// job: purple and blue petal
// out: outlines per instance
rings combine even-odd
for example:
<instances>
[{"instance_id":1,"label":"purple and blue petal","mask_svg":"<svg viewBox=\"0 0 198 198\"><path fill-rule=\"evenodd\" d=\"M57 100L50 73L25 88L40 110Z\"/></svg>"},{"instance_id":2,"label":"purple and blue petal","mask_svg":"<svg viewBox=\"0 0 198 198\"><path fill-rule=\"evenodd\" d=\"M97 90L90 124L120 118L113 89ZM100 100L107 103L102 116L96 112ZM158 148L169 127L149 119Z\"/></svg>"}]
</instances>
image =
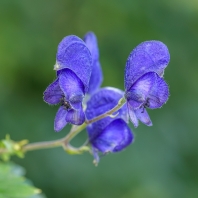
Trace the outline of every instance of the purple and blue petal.
<instances>
[{"instance_id":1,"label":"purple and blue petal","mask_svg":"<svg viewBox=\"0 0 198 198\"><path fill-rule=\"evenodd\" d=\"M95 61L93 64L93 69L90 79L89 87L88 91L88 95L89 93L90 95L94 93L99 89L101 85L103 80L103 76L101 67L99 61Z\"/></svg>"},{"instance_id":2,"label":"purple and blue petal","mask_svg":"<svg viewBox=\"0 0 198 198\"><path fill-rule=\"evenodd\" d=\"M155 72L161 77L163 76L164 70L168 64L170 59L170 55L168 49L166 45L159 41L147 41L138 45L130 54L127 60L125 71L125 81L124 79L125 85L125 89L127 92L136 81L139 78L146 73L151 72Z\"/></svg>"},{"instance_id":3,"label":"purple and blue petal","mask_svg":"<svg viewBox=\"0 0 198 198\"><path fill-rule=\"evenodd\" d=\"M137 128L139 124L139 122L135 112L132 106L128 103L127 104L128 112L130 120L133 124L135 128Z\"/></svg>"},{"instance_id":4,"label":"purple and blue petal","mask_svg":"<svg viewBox=\"0 0 198 198\"><path fill-rule=\"evenodd\" d=\"M65 108L66 107L60 106L56 114L54 122L54 130L57 132L61 131L66 125L67 124L66 117L68 112L67 111Z\"/></svg>"},{"instance_id":5,"label":"purple and blue petal","mask_svg":"<svg viewBox=\"0 0 198 198\"><path fill-rule=\"evenodd\" d=\"M84 88L83 84L79 78L78 78L74 72L68 69L63 69L59 75L59 84L61 89L64 94L66 100L70 102L70 103L74 109L79 109L82 103L82 101L84 97Z\"/></svg>"},{"instance_id":6,"label":"purple and blue petal","mask_svg":"<svg viewBox=\"0 0 198 198\"><path fill-rule=\"evenodd\" d=\"M87 119L89 120L104 113L108 111L117 105L118 101L123 97L124 92L118 89L109 87L107 87L101 89L94 94L92 96L88 102L87 103L87 108L85 112ZM111 122L116 118L116 119L121 118L127 122L128 122L128 117L126 105L124 105L121 109L117 110L119 111L114 114L118 113L118 115L114 118L108 116L98 121L91 124L87 126L88 133L90 137L96 136L102 130Z\"/></svg>"},{"instance_id":7,"label":"purple and blue petal","mask_svg":"<svg viewBox=\"0 0 198 198\"><path fill-rule=\"evenodd\" d=\"M128 103L127 105L128 109L129 117L135 128L137 128L139 124L139 120L144 124L148 126L152 126L152 122L146 110L147 109L142 108L144 107L134 110L136 109L132 109L134 108Z\"/></svg>"},{"instance_id":8,"label":"purple and blue petal","mask_svg":"<svg viewBox=\"0 0 198 198\"><path fill-rule=\"evenodd\" d=\"M82 105L80 106L82 107L77 110L73 109L67 109L63 106L60 106L55 117L54 124L54 130L57 132L61 131L66 125L68 123L70 123L76 125L80 125L84 123L85 119L85 115L83 111Z\"/></svg>"},{"instance_id":9,"label":"purple and blue petal","mask_svg":"<svg viewBox=\"0 0 198 198\"><path fill-rule=\"evenodd\" d=\"M93 94L91 98L87 103L86 115L88 119L91 119L111 109L117 105L118 101L124 96L124 92L116 88L110 87L104 87L99 90L94 94ZM127 115L123 113L126 117L125 117L127 121ZM121 110L124 109L124 105L121 109ZM118 116L122 116L124 115L120 115Z\"/></svg>"},{"instance_id":10,"label":"purple and blue petal","mask_svg":"<svg viewBox=\"0 0 198 198\"><path fill-rule=\"evenodd\" d=\"M135 111L135 115L137 116L137 120L138 119L144 124L148 126L152 126L152 122L146 110L147 109L141 108L136 110Z\"/></svg>"},{"instance_id":11,"label":"purple and blue petal","mask_svg":"<svg viewBox=\"0 0 198 198\"><path fill-rule=\"evenodd\" d=\"M99 58L99 52L98 48L97 39L94 33L93 32L89 32L85 35L84 40L91 53L93 61L92 64L93 64L93 68L90 79L89 86L88 94L92 94L100 87L103 80L102 70L100 65Z\"/></svg>"},{"instance_id":12,"label":"purple and blue petal","mask_svg":"<svg viewBox=\"0 0 198 198\"><path fill-rule=\"evenodd\" d=\"M125 96L126 96L127 101L129 102L131 106L140 108L140 107L145 105L147 107L151 109L160 108L168 99L169 95L169 91L167 83L165 82L163 78L159 77L157 73L152 72L148 72L138 79L128 91ZM138 108L133 108L136 109Z\"/></svg>"},{"instance_id":13,"label":"purple and blue petal","mask_svg":"<svg viewBox=\"0 0 198 198\"><path fill-rule=\"evenodd\" d=\"M113 152L117 152L122 150L126 147L132 142L133 138L132 132L131 131L127 124L121 119L117 119L113 121L107 126L107 127L102 130L98 136L91 140L91 143L94 148L103 153Z\"/></svg>"},{"instance_id":14,"label":"purple and blue petal","mask_svg":"<svg viewBox=\"0 0 198 198\"><path fill-rule=\"evenodd\" d=\"M159 77L157 73L153 72L148 72L138 79L128 91L125 95L125 96L127 100L127 104L129 116L131 121L134 125L136 128L138 125L138 120L139 120L143 123L148 126L152 126L152 123L146 109L147 108L153 109L162 107L163 103L164 105L168 99L169 95L169 91L168 86L164 80L163 78Z\"/></svg>"},{"instance_id":15,"label":"purple and blue petal","mask_svg":"<svg viewBox=\"0 0 198 198\"><path fill-rule=\"evenodd\" d=\"M71 109L67 112L66 119L67 122L75 125L80 125L84 123L85 119L85 115L83 110L82 105L81 105L80 109L76 110L75 109Z\"/></svg>"},{"instance_id":16,"label":"purple and blue petal","mask_svg":"<svg viewBox=\"0 0 198 198\"><path fill-rule=\"evenodd\" d=\"M63 93L61 89L60 88L59 83L59 79L56 79L55 81L48 86L44 92L44 94L43 98L45 102L51 105L55 105L60 103L60 101L64 94Z\"/></svg>"},{"instance_id":17,"label":"purple and blue petal","mask_svg":"<svg viewBox=\"0 0 198 198\"><path fill-rule=\"evenodd\" d=\"M72 35L64 38L60 43L58 47L58 49L56 57L56 64L54 68L56 71L57 69L57 74L59 77L60 71L61 70L67 68L74 72L77 76L82 82L84 86L86 92L88 91L89 83L90 78L92 70L92 57L90 52L84 41L76 36Z\"/></svg>"},{"instance_id":18,"label":"purple and blue petal","mask_svg":"<svg viewBox=\"0 0 198 198\"><path fill-rule=\"evenodd\" d=\"M96 35L92 32L88 32L84 37L84 39L83 39L85 42L91 53L93 61L94 60L98 60L99 58L99 53L97 40Z\"/></svg>"}]
</instances>

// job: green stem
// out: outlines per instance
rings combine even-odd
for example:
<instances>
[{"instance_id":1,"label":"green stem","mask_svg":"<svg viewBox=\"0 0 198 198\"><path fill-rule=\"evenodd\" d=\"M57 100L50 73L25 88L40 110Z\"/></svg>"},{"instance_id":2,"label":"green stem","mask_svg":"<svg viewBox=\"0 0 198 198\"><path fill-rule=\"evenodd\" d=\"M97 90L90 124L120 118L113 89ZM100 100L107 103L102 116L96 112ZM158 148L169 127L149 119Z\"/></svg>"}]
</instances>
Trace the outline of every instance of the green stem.
<instances>
[{"instance_id":1,"label":"green stem","mask_svg":"<svg viewBox=\"0 0 198 198\"><path fill-rule=\"evenodd\" d=\"M74 126L71 130L67 135L67 137L66 135L63 139L62 137L62 142L66 144L67 144L79 133L84 129L85 129L87 125L88 124L84 123L83 124L79 126L76 126L72 125Z\"/></svg>"},{"instance_id":2,"label":"green stem","mask_svg":"<svg viewBox=\"0 0 198 198\"><path fill-rule=\"evenodd\" d=\"M23 151L29 151L33 150L42 149L58 147L63 146L67 151L67 149L71 151L69 152L73 152L70 150L74 150L77 151L78 149L69 145L69 142L80 132L85 128L86 128L87 124L85 123L83 123L83 124L79 126L74 126L73 124L71 131L63 138L57 140L51 141L40 142L36 143L32 143L28 144L23 147Z\"/></svg>"},{"instance_id":3,"label":"green stem","mask_svg":"<svg viewBox=\"0 0 198 198\"><path fill-rule=\"evenodd\" d=\"M48 141L32 143L27 144L23 146L22 146L21 150L25 152L34 150L51 148L63 146L63 147L67 152L75 154L83 152L88 150L86 146L83 146L79 148L76 148L72 146L69 144L72 139L84 129L86 128L86 126L92 123L104 118L108 116L112 116L112 114L119 110L126 102L126 100L123 96L123 98L121 98L116 106L110 110L101 115L98 116L90 120L86 120L83 124L79 126L75 126L73 125L69 133L63 138L56 140L52 141ZM0 149L0 154L9 153L9 150L5 148L1 148L3 149ZM14 142L14 144L17 144L17 142Z\"/></svg>"},{"instance_id":4,"label":"green stem","mask_svg":"<svg viewBox=\"0 0 198 198\"><path fill-rule=\"evenodd\" d=\"M47 141L41 142L31 143L24 146L23 146L22 150L26 152L27 151L42 149L52 148L61 146L62 144L63 143L59 140L55 140L53 141Z\"/></svg>"}]
</instances>

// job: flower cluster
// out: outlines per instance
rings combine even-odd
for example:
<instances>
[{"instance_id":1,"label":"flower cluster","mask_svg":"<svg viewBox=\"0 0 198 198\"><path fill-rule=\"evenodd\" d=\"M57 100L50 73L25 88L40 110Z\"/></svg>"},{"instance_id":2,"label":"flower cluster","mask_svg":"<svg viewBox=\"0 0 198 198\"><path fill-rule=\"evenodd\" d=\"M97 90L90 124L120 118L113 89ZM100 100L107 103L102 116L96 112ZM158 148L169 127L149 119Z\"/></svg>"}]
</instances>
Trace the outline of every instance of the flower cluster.
<instances>
[{"instance_id":1,"label":"flower cluster","mask_svg":"<svg viewBox=\"0 0 198 198\"><path fill-rule=\"evenodd\" d=\"M111 152L119 152L128 146L134 139L132 132L128 125L129 118L136 128L138 125L138 120L151 127L152 122L145 108L155 109L160 107L168 100L169 94L168 86L163 78L164 70L169 62L170 56L166 45L159 41L146 41L137 46L130 54L126 63L124 83L125 87L125 91L110 87L100 88L103 79L102 72L99 60L99 53L97 39L93 32L88 32L85 36L83 40L76 36L72 35L66 37L59 43L54 69L56 72L56 80L48 86L44 93L44 101L51 105L59 104L60 106L55 117L54 126L54 130L58 132L64 128L67 123L75 125L81 125L84 123L88 123L87 128L89 143L92 147L92 151L96 164L99 160L99 153L105 154ZM121 99L126 99L126 104L115 110L112 114L107 116L106 113L116 107ZM88 122L100 115L104 115L102 119L92 122Z\"/></svg>"}]
</instances>

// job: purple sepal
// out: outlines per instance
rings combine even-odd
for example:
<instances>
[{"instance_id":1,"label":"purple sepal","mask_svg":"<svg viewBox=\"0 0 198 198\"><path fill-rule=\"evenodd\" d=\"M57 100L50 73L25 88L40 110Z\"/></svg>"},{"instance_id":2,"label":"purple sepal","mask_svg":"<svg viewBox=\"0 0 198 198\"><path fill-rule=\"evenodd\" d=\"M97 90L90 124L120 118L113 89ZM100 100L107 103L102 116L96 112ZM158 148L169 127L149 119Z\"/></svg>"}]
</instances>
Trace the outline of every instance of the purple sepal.
<instances>
[{"instance_id":1,"label":"purple sepal","mask_svg":"<svg viewBox=\"0 0 198 198\"><path fill-rule=\"evenodd\" d=\"M88 94L93 94L100 86L103 80L102 70L100 65L99 58L99 52L98 48L97 39L94 33L93 32L89 32L85 35L84 40L91 53L93 61L93 63L92 61L93 67L90 79L89 86Z\"/></svg>"},{"instance_id":2,"label":"purple sepal","mask_svg":"<svg viewBox=\"0 0 198 198\"><path fill-rule=\"evenodd\" d=\"M127 106L130 120L133 124L135 128L137 128L139 124L139 122L135 112L132 106L128 103L127 102Z\"/></svg>"},{"instance_id":3,"label":"purple sepal","mask_svg":"<svg viewBox=\"0 0 198 198\"><path fill-rule=\"evenodd\" d=\"M84 95L84 87L80 79L76 76L74 72L68 69L63 69L59 75L59 83L60 87L64 94L66 100L70 102L70 103L74 109L79 109L82 103L82 102Z\"/></svg>"},{"instance_id":4,"label":"purple sepal","mask_svg":"<svg viewBox=\"0 0 198 198\"><path fill-rule=\"evenodd\" d=\"M129 117L131 121L134 125L135 128L137 128L139 124L139 123L138 119L139 120L144 124L148 126L152 126L152 122L146 110L147 109L142 108L144 107L134 110L136 109L133 109L131 105L129 103L127 104L128 108Z\"/></svg>"},{"instance_id":5,"label":"purple sepal","mask_svg":"<svg viewBox=\"0 0 198 198\"><path fill-rule=\"evenodd\" d=\"M124 96L124 92L121 90L116 88L110 87L106 87L99 89L96 93L92 95L90 99L87 103L87 107L86 112L87 119L91 119L111 109L116 106L119 100ZM119 116L122 117L127 123L127 118L126 107L125 105L118 111L119 113L118 117Z\"/></svg>"},{"instance_id":6,"label":"purple sepal","mask_svg":"<svg viewBox=\"0 0 198 198\"><path fill-rule=\"evenodd\" d=\"M103 80L103 76L101 67L99 61L95 61L93 64L93 69L90 79L88 94L90 94L90 95L94 93L98 90L101 85Z\"/></svg>"},{"instance_id":7,"label":"purple sepal","mask_svg":"<svg viewBox=\"0 0 198 198\"><path fill-rule=\"evenodd\" d=\"M66 125L67 123L66 119L67 111L62 105L61 108L60 106L56 114L54 122L54 129L57 133L58 132L63 129Z\"/></svg>"},{"instance_id":8,"label":"purple sepal","mask_svg":"<svg viewBox=\"0 0 198 198\"><path fill-rule=\"evenodd\" d=\"M152 126L152 122L146 110L147 109L141 108L136 110L135 109L135 114L140 121L144 124L148 126Z\"/></svg>"},{"instance_id":9,"label":"purple sepal","mask_svg":"<svg viewBox=\"0 0 198 198\"><path fill-rule=\"evenodd\" d=\"M152 123L150 118L146 110L146 108L155 109L155 108L159 108L164 104L165 104L168 99L169 95L169 91L168 86L164 80L163 78L159 77L157 73L152 72L148 72L138 79L129 90L125 95L125 96L127 100L127 104L129 116L131 121L134 125L136 128L138 125L138 120L141 120L140 121L148 126L152 126Z\"/></svg>"},{"instance_id":10,"label":"purple sepal","mask_svg":"<svg viewBox=\"0 0 198 198\"><path fill-rule=\"evenodd\" d=\"M63 70L61 69L67 68L73 71L78 77L82 82L85 88L85 92L89 91L88 90L90 77L91 77L92 67L92 59L91 54L88 48L84 42L84 41L79 38L79 37L72 35L64 38L60 43L58 47L58 49L56 57L56 64L54 68L56 71L57 69L57 74L59 75L59 71L58 70Z\"/></svg>"},{"instance_id":11,"label":"purple sepal","mask_svg":"<svg viewBox=\"0 0 198 198\"><path fill-rule=\"evenodd\" d=\"M125 74L125 90L128 91L137 79L141 77L143 75L148 72L156 72L159 76L163 77L164 70L168 64L170 59L170 55L168 49L166 45L159 41L147 41L138 45L130 54L128 58L126 63Z\"/></svg>"},{"instance_id":12,"label":"purple sepal","mask_svg":"<svg viewBox=\"0 0 198 198\"><path fill-rule=\"evenodd\" d=\"M61 106L58 110L56 116L55 115L54 125L54 129L57 133L58 132L63 129L66 125L68 123L70 123L76 125L80 125L84 123L85 119L85 115L83 111L82 106L81 107L81 108L77 110L73 109L67 109L63 106Z\"/></svg>"},{"instance_id":13,"label":"purple sepal","mask_svg":"<svg viewBox=\"0 0 198 198\"><path fill-rule=\"evenodd\" d=\"M68 111L66 117L66 121L72 124L76 125L80 125L84 123L85 119L85 115L83 111L82 104L80 108L81 109L76 110L72 109Z\"/></svg>"},{"instance_id":14,"label":"purple sepal","mask_svg":"<svg viewBox=\"0 0 198 198\"><path fill-rule=\"evenodd\" d=\"M132 142L133 138L132 132L125 122L121 119L117 119L113 121L110 124L100 132L100 134L93 139L92 138L90 139L92 146L100 151L100 152L104 153L113 152L117 152L122 150L126 147Z\"/></svg>"},{"instance_id":15,"label":"purple sepal","mask_svg":"<svg viewBox=\"0 0 198 198\"><path fill-rule=\"evenodd\" d=\"M87 32L89 33L85 33L87 34L85 35L83 40L84 40L91 53L93 60L98 60L99 58L99 52L98 48L97 39L96 35L92 32Z\"/></svg>"},{"instance_id":16,"label":"purple sepal","mask_svg":"<svg viewBox=\"0 0 198 198\"><path fill-rule=\"evenodd\" d=\"M160 108L168 99L169 95L169 91L168 86L164 80L163 78L159 77L157 73L152 72L148 72L138 79L128 91L125 96L127 100L134 109L136 109L142 107L147 107L151 109Z\"/></svg>"},{"instance_id":17,"label":"purple sepal","mask_svg":"<svg viewBox=\"0 0 198 198\"><path fill-rule=\"evenodd\" d=\"M93 119L93 118L106 112L116 106L118 102L123 96L124 92L118 89L109 87L107 87L99 90L94 94L92 96L88 102L87 103L87 108L85 112L86 116L88 120ZM124 122L128 122L128 117L126 105L125 105L120 109L117 111L119 112L115 112L114 115L118 114L115 118L109 117L109 116L91 124L87 126L88 134L92 136L93 130L94 128L94 135L97 135L102 130L111 122L115 119L121 118L122 119L126 121Z\"/></svg>"},{"instance_id":18,"label":"purple sepal","mask_svg":"<svg viewBox=\"0 0 198 198\"><path fill-rule=\"evenodd\" d=\"M59 79L56 79L55 81L48 86L44 92L44 94L43 98L45 102L51 105L55 105L59 103L60 103L61 99L61 95L62 96L64 95L61 89L60 88L59 83Z\"/></svg>"}]
</instances>

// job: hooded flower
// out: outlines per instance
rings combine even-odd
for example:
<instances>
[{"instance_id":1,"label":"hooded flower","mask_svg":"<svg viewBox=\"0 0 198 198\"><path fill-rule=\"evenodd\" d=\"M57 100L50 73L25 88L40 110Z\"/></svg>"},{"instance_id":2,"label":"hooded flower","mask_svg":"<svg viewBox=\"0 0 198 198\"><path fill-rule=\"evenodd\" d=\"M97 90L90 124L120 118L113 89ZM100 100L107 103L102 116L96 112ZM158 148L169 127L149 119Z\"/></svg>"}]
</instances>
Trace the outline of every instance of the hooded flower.
<instances>
[{"instance_id":1,"label":"hooded flower","mask_svg":"<svg viewBox=\"0 0 198 198\"><path fill-rule=\"evenodd\" d=\"M168 100L169 94L169 90L167 85L163 78L164 70L168 64L170 59L169 51L165 44L159 41L146 41L137 46L130 54L127 60L125 71L125 97L127 100L127 105L130 119L136 128L138 125L138 120L147 125L151 127L152 123L146 109L147 108L153 109L162 107L163 104Z\"/></svg>"},{"instance_id":2,"label":"hooded flower","mask_svg":"<svg viewBox=\"0 0 198 198\"><path fill-rule=\"evenodd\" d=\"M97 39L94 33L93 32L89 32L84 36L84 40L91 53L93 61L92 60L93 68L89 84L89 87L88 94L92 94L99 89L100 86L103 80L102 70L100 65L99 58L99 52L98 48Z\"/></svg>"},{"instance_id":3,"label":"hooded flower","mask_svg":"<svg viewBox=\"0 0 198 198\"><path fill-rule=\"evenodd\" d=\"M82 102L85 94L88 91L90 78L92 69L92 60L91 55L89 50L85 44L81 39L76 36L68 36L63 39L58 46L58 50L56 58L56 64L54 68L57 72L57 77L55 81L47 87L44 93L44 101L49 104L52 105L60 104L60 108L59 108L55 118L54 127L55 131L59 131L63 129L66 124L69 123L76 125L81 125L85 121L85 117L82 106Z\"/></svg>"},{"instance_id":4,"label":"hooded flower","mask_svg":"<svg viewBox=\"0 0 198 198\"><path fill-rule=\"evenodd\" d=\"M95 160L96 165L99 161L99 157L98 152L105 154L109 152L118 152L122 150L130 144L133 140L133 136L131 131L127 124L128 120L128 117L126 105L117 111L119 112L115 112L113 116L104 118L87 126L88 135L89 137L89 141L92 146L93 153ZM122 98L124 93L118 89L114 88L106 87L108 88L103 88L96 92L87 103L86 115L89 120L99 115L103 114L117 105L118 101Z\"/></svg>"}]
</instances>

